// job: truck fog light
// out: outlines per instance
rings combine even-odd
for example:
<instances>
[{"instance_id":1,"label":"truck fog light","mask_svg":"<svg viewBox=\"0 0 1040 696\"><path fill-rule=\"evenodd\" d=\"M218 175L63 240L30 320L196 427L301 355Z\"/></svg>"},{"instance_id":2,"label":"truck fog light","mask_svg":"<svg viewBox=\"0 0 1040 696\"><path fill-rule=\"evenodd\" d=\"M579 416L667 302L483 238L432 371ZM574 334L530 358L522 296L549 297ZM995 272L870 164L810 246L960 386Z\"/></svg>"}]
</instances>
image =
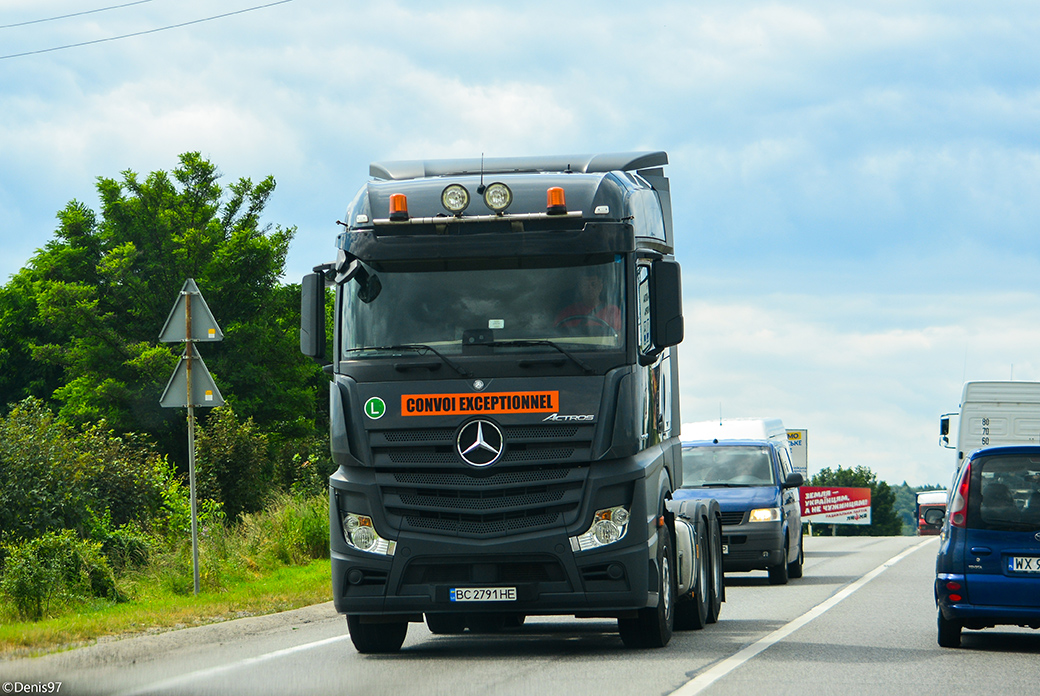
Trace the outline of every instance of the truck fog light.
<instances>
[{"instance_id":1,"label":"truck fog light","mask_svg":"<svg viewBox=\"0 0 1040 696\"><path fill-rule=\"evenodd\" d=\"M342 521L344 538L347 544L358 550L381 555L393 556L397 542L384 539L376 533L370 517L347 512L343 514Z\"/></svg>"},{"instance_id":2,"label":"truck fog light","mask_svg":"<svg viewBox=\"0 0 1040 696\"><path fill-rule=\"evenodd\" d=\"M509 206L512 201L512 193L508 186L502 183L497 182L488 185L483 194L484 201L488 208L496 212L502 212Z\"/></svg>"},{"instance_id":3,"label":"truck fog light","mask_svg":"<svg viewBox=\"0 0 1040 696\"><path fill-rule=\"evenodd\" d=\"M597 548L614 543L625 537L630 516L628 510L622 506L619 506L596 511L593 517L593 521L588 531L583 534L570 538L572 550L576 552Z\"/></svg>"},{"instance_id":4,"label":"truck fog light","mask_svg":"<svg viewBox=\"0 0 1040 696\"><path fill-rule=\"evenodd\" d=\"M763 522L780 521L780 508L761 508L750 511L749 522Z\"/></svg>"},{"instance_id":5,"label":"truck fog light","mask_svg":"<svg viewBox=\"0 0 1040 696\"><path fill-rule=\"evenodd\" d=\"M442 205L449 211L456 214L463 212L468 206L470 201L470 197L466 188L459 184L451 184L442 191L441 197Z\"/></svg>"}]
</instances>

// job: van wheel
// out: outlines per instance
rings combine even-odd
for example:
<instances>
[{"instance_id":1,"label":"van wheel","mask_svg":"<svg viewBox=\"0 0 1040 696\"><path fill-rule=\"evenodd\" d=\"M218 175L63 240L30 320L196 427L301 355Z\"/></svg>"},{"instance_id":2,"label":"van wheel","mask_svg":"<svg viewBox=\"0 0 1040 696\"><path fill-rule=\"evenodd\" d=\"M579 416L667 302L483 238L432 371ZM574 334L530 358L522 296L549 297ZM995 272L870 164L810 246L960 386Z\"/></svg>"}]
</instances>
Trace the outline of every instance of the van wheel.
<instances>
[{"instance_id":1,"label":"van wheel","mask_svg":"<svg viewBox=\"0 0 1040 696\"><path fill-rule=\"evenodd\" d=\"M937 615L938 639L938 645L947 648L956 648L960 647L962 626L960 622L955 620L946 619L939 608Z\"/></svg>"},{"instance_id":2,"label":"van wheel","mask_svg":"<svg viewBox=\"0 0 1040 696\"><path fill-rule=\"evenodd\" d=\"M796 560L788 565L788 577L795 579L803 577L804 552L804 543L799 543L799 549L798 556Z\"/></svg>"},{"instance_id":3,"label":"van wheel","mask_svg":"<svg viewBox=\"0 0 1040 696\"><path fill-rule=\"evenodd\" d=\"M710 594L709 568L712 561L709 551L707 533L703 522L697 525L697 531L695 560L696 566L693 570L696 581L694 589L691 593L679 598L676 608L675 628L681 630L702 630L708 622Z\"/></svg>"},{"instance_id":4,"label":"van wheel","mask_svg":"<svg viewBox=\"0 0 1040 696\"><path fill-rule=\"evenodd\" d=\"M405 639L408 627L408 621L389 623L362 623L359 615L353 615L347 614L346 620L350 637L357 651L364 654L393 653L399 651Z\"/></svg>"},{"instance_id":5,"label":"van wheel","mask_svg":"<svg viewBox=\"0 0 1040 696\"><path fill-rule=\"evenodd\" d=\"M658 531L657 555L658 579L658 607L640 609L635 619L618 619L619 633L626 647L631 648L656 648L666 646L670 640L674 626L677 588L675 582L671 534L666 526Z\"/></svg>"},{"instance_id":6,"label":"van wheel","mask_svg":"<svg viewBox=\"0 0 1040 696\"><path fill-rule=\"evenodd\" d=\"M785 545L780 563L775 566L768 567L769 579L770 585L782 585L787 584L789 576L788 573L788 549Z\"/></svg>"}]
</instances>

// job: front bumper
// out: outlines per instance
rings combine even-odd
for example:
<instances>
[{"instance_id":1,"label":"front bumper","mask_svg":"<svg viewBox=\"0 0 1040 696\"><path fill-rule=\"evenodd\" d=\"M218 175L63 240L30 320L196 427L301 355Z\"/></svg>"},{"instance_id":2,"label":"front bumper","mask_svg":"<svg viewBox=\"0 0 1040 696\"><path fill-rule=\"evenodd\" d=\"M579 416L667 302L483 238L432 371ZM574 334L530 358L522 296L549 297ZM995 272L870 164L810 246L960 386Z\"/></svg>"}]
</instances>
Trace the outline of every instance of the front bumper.
<instances>
[{"instance_id":1,"label":"front bumper","mask_svg":"<svg viewBox=\"0 0 1040 696\"><path fill-rule=\"evenodd\" d=\"M331 561L334 602L339 613L381 615L470 611L615 616L657 604L657 592L648 592L647 587L657 587L655 555L645 541L575 553L563 532L488 542L471 540L448 540L431 536L405 535L398 539L394 556L385 557L353 551L333 552ZM516 588L516 599L506 601L452 602L450 592L458 588L504 588Z\"/></svg>"},{"instance_id":2,"label":"front bumper","mask_svg":"<svg viewBox=\"0 0 1040 696\"><path fill-rule=\"evenodd\" d=\"M723 557L723 567L726 572L741 572L755 570L764 570L777 565L783 561L784 533L781 520L774 522L757 522L723 526L723 542L727 551Z\"/></svg>"}]
</instances>

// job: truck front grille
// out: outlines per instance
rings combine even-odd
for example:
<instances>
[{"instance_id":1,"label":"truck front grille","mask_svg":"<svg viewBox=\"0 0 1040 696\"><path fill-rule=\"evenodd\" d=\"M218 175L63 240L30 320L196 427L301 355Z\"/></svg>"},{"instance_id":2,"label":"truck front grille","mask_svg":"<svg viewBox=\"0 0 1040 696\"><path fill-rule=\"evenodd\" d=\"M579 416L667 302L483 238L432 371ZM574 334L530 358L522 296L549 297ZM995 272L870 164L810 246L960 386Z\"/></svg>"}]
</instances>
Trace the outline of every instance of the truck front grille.
<instances>
[{"instance_id":1,"label":"truck front grille","mask_svg":"<svg viewBox=\"0 0 1040 696\"><path fill-rule=\"evenodd\" d=\"M382 500L389 522L399 530L430 531L465 537L490 537L571 524L577 519L587 474L586 467L557 469L525 469L497 472L487 476L484 472L437 471L421 472L381 472L377 474Z\"/></svg>"},{"instance_id":2,"label":"truck front grille","mask_svg":"<svg viewBox=\"0 0 1040 696\"><path fill-rule=\"evenodd\" d=\"M503 427L505 449L498 465L518 465L563 464L585 462L590 458L595 425L552 424ZM457 428L428 428L400 430L373 430L369 432L373 464L378 468L403 467L441 468L453 466L466 467L456 451L455 440Z\"/></svg>"}]
</instances>

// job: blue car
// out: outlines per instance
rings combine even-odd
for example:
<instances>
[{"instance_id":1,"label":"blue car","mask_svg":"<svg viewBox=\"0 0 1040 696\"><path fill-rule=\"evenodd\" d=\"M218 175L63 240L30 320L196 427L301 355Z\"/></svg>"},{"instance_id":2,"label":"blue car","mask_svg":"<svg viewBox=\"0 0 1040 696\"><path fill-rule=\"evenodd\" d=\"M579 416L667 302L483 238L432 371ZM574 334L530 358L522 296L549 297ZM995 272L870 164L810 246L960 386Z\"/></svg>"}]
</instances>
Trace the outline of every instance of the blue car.
<instances>
[{"instance_id":1,"label":"blue car","mask_svg":"<svg viewBox=\"0 0 1040 696\"><path fill-rule=\"evenodd\" d=\"M760 570L768 570L770 584L785 585L789 578L801 578L803 570L802 524L797 488L804 482L801 473L793 472L785 434L783 446L771 440L724 440L683 442L683 485L672 494L675 499L712 497L719 502L723 525L723 567L726 572Z\"/></svg>"},{"instance_id":2,"label":"blue car","mask_svg":"<svg viewBox=\"0 0 1040 696\"><path fill-rule=\"evenodd\" d=\"M935 597L937 606L938 644L944 647L960 646L962 629L982 629L1006 624L1040 629L1040 446L986 447L972 453L957 474L944 522L936 564Z\"/></svg>"}]
</instances>

